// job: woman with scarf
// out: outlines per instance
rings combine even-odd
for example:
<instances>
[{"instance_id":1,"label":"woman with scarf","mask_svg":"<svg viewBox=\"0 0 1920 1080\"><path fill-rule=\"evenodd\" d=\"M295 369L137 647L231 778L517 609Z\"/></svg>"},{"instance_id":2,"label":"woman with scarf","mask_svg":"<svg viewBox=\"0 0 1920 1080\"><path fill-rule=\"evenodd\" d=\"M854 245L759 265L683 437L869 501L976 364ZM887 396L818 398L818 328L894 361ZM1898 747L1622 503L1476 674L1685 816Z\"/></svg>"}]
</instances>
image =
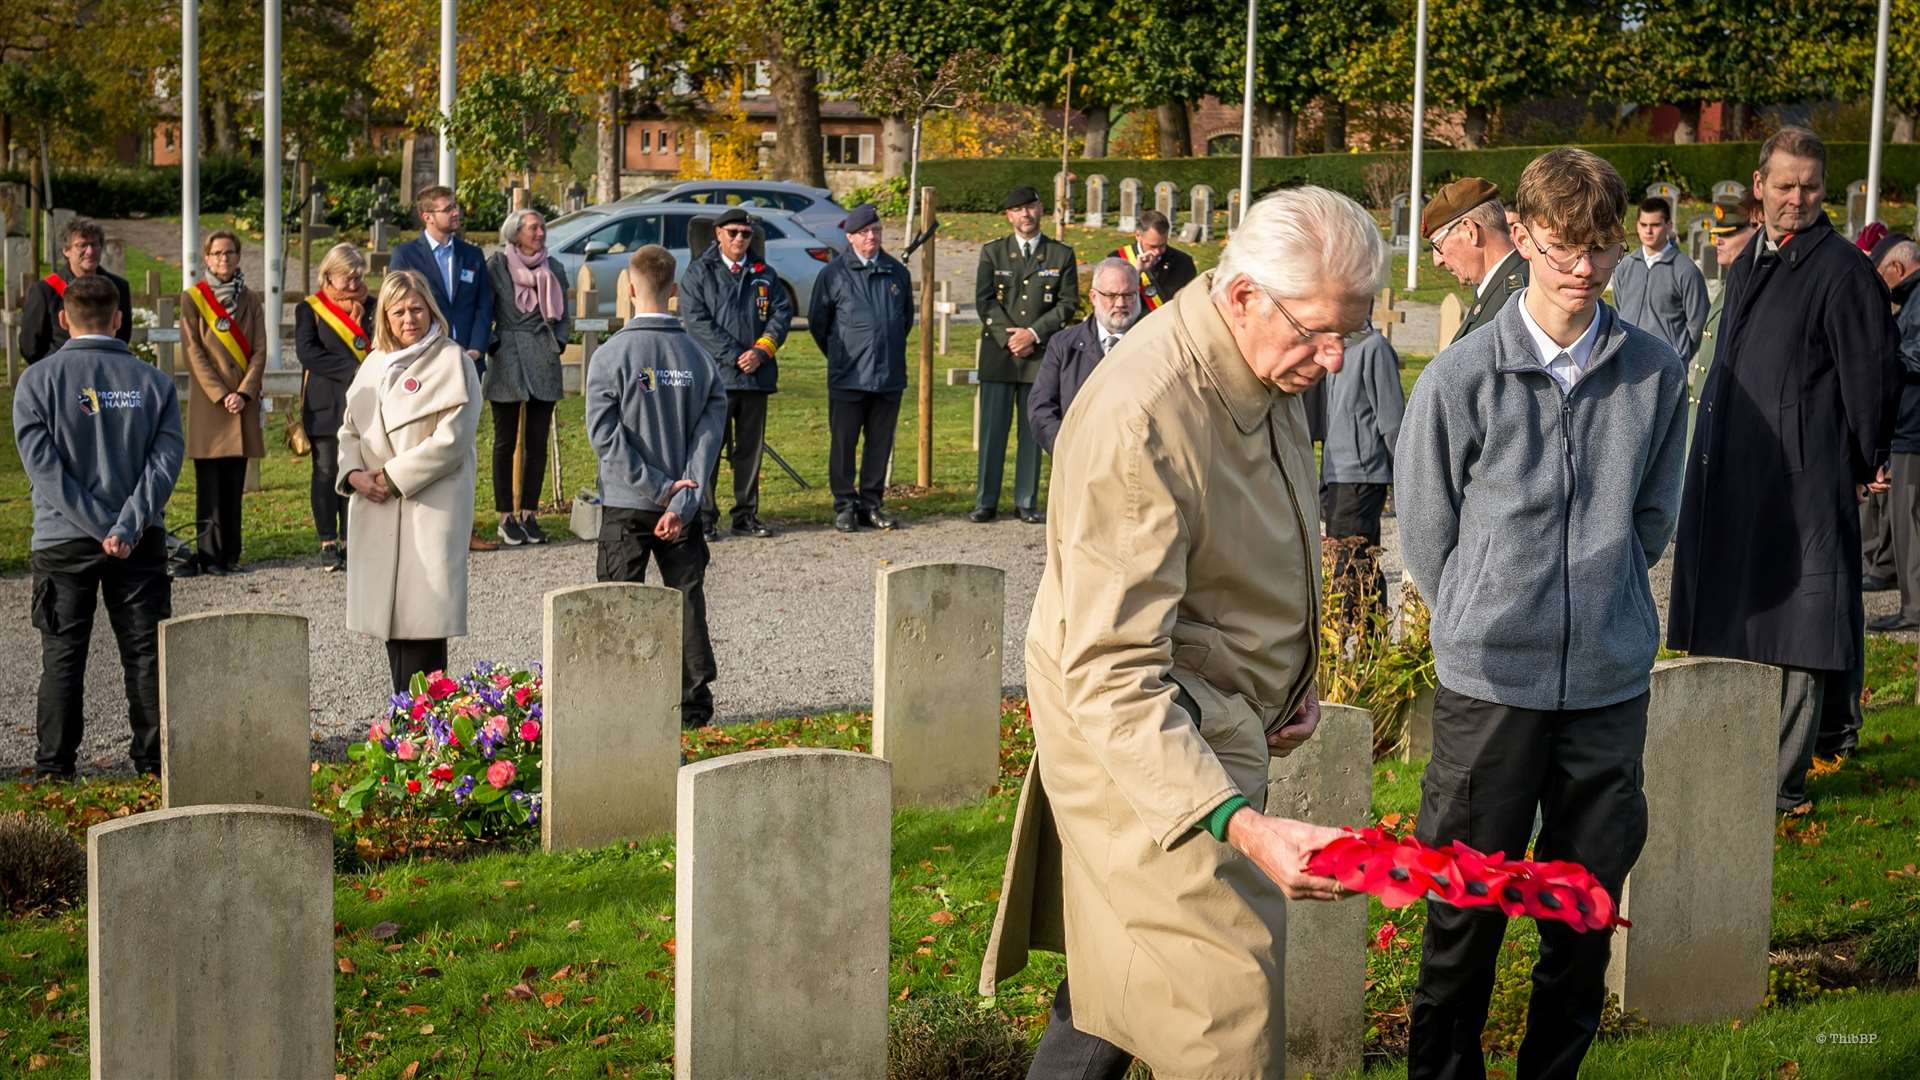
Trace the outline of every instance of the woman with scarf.
<instances>
[{"instance_id":1,"label":"woman with scarf","mask_svg":"<svg viewBox=\"0 0 1920 1080\"><path fill-rule=\"evenodd\" d=\"M375 316L373 345L348 391L344 415L338 431L339 493L352 496L348 524L352 559L347 571L347 628L379 638L386 644L394 693L406 693L414 675L446 670L448 638L467 634L468 545L474 510L475 459L472 451L481 409L480 382L435 302L426 279L415 271L396 271L385 276Z\"/></svg>"},{"instance_id":2,"label":"woman with scarf","mask_svg":"<svg viewBox=\"0 0 1920 1080\"><path fill-rule=\"evenodd\" d=\"M498 540L509 546L544 543L547 539L532 513L539 503L547 457L547 439L555 404L563 395L560 360L567 320L566 281L546 248L546 224L542 215L532 210L511 211L499 230L502 249L487 260L495 304L493 344L483 383L483 395L491 404L494 425L492 463L495 510L499 515ZM518 460L518 500L515 491L516 456Z\"/></svg>"},{"instance_id":3,"label":"woman with scarf","mask_svg":"<svg viewBox=\"0 0 1920 1080\"><path fill-rule=\"evenodd\" d=\"M347 500L338 491L338 433L345 410L347 392L371 346L370 313L366 310L365 261L353 244L341 243L329 250L319 266L320 289L295 308L295 340L297 357L303 369L301 420L311 444L310 502L320 544L323 570L330 572L345 570Z\"/></svg>"},{"instance_id":4,"label":"woman with scarf","mask_svg":"<svg viewBox=\"0 0 1920 1080\"><path fill-rule=\"evenodd\" d=\"M241 504L249 459L265 456L259 399L265 370L265 315L263 303L244 283L237 235L221 229L206 236L202 251L206 276L183 292L180 304L180 339L191 370L186 448L194 463L198 546L193 572L221 575L237 570L242 545Z\"/></svg>"}]
</instances>

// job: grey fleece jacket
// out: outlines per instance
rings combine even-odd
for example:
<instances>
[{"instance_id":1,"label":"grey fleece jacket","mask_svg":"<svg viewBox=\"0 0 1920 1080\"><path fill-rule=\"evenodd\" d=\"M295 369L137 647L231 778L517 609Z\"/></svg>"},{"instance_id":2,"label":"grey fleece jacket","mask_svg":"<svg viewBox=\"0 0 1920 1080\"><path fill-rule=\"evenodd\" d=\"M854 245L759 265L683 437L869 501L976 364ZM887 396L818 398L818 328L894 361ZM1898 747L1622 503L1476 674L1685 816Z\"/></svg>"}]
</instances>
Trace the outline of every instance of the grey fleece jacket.
<instances>
[{"instance_id":1,"label":"grey fleece jacket","mask_svg":"<svg viewBox=\"0 0 1920 1080\"><path fill-rule=\"evenodd\" d=\"M595 353L585 386L587 434L597 457L602 503L607 506L656 512L668 510L689 521L698 512L702 491L696 486L668 495L675 482L685 479L704 485L712 474L721 445L727 405L726 394L714 365L672 315L650 314L635 316Z\"/></svg>"},{"instance_id":2,"label":"grey fleece jacket","mask_svg":"<svg viewBox=\"0 0 1920 1080\"><path fill-rule=\"evenodd\" d=\"M1645 330L1668 343L1684 361L1690 362L1700 345L1710 303L1701 270L1670 241L1660 261L1649 267L1642 249L1637 248L1620 261L1611 279L1619 316L1630 324Z\"/></svg>"},{"instance_id":3,"label":"grey fleece jacket","mask_svg":"<svg viewBox=\"0 0 1920 1080\"><path fill-rule=\"evenodd\" d=\"M1646 690L1658 642L1658 621L1647 575L1674 535L1681 495L1686 435L1686 369L1669 346L1600 305L1598 338L1582 378L1565 394L1542 365L1521 316L1524 291L1504 306L1494 322L1446 349L1424 370L1414 388L1395 453L1397 511L1407 571L1433 611L1431 636L1440 683L1455 693L1512 707L1545 710L1592 709L1633 698Z\"/></svg>"}]
</instances>

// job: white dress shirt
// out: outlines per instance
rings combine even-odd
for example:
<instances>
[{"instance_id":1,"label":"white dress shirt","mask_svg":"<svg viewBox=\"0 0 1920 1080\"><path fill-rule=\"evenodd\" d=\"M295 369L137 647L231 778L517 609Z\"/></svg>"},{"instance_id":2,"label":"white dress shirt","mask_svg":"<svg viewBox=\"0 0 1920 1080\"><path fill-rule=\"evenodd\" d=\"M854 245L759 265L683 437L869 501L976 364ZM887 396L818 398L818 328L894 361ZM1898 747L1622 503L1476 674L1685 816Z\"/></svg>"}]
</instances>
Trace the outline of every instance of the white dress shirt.
<instances>
[{"instance_id":1,"label":"white dress shirt","mask_svg":"<svg viewBox=\"0 0 1920 1080\"><path fill-rule=\"evenodd\" d=\"M1598 308L1586 329L1571 346L1563 347L1553 340L1537 323L1525 304L1526 289L1508 302L1518 304L1523 322L1535 351L1537 359L1563 390L1569 392L1583 375L1597 342L1600 321Z\"/></svg>"}]
</instances>

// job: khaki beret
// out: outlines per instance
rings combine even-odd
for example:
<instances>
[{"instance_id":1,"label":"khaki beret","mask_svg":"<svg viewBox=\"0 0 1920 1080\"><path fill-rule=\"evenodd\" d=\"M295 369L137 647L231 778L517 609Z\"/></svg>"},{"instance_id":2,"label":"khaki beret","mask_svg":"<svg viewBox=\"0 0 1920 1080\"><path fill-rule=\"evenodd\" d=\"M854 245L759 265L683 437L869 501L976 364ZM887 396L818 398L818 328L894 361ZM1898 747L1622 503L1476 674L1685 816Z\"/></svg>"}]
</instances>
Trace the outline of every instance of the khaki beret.
<instances>
[{"instance_id":1,"label":"khaki beret","mask_svg":"<svg viewBox=\"0 0 1920 1080\"><path fill-rule=\"evenodd\" d=\"M1426 205L1421 217L1420 225L1422 239L1430 238L1439 228L1477 206L1500 195L1498 186L1482 177L1463 177L1443 187Z\"/></svg>"}]
</instances>

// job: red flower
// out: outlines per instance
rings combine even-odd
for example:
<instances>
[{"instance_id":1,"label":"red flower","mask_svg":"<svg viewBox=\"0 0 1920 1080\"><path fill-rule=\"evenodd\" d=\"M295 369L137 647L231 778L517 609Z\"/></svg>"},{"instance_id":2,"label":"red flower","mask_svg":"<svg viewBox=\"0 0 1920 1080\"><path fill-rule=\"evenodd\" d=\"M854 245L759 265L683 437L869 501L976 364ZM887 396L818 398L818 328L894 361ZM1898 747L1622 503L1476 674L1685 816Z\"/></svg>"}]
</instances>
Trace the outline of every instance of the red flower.
<instances>
[{"instance_id":1,"label":"red flower","mask_svg":"<svg viewBox=\"0 0 1920 1080\"><path fill-rule=\"evenodd\" d=\"M531 690L527 687L522 686L516 689L514 693L514 698L517 705L524 707L528 704L531 694Z\"/></svg>"},{"instance_id":2,"label":"red flower","mask_svg":"<svg viewBox=\"0 0 1920 1080\"><path fill-rule=\"evenodd\" d=\"M1377 896L1385 907L1398 908L1429 894L1460 907L1498 906L1507 916L1525 915L1542 920L1555 920L1580 930L1604 930L1630 924L1619 917L1612 897L1583 866L1567 861L1532 862L1506 859L1501 851L1486 856L1458 841L1439 848L1432 848L1409 836L1399 838L1371 828L1350 831L1308 856L1308 872L1333 879L1345 887ZM1398 928L1389 922L1376 936L1376 944L1383 949L1397 936Z\"/></svg>"},{"instance_id":3,"label":"red flower","mask_svg":"<svg viewBox=\"0 0 1920 1080\"><path fill-rule=\"evenodd\" d=\"M443 764L436 767L430 771L429 775L431 779L442 783L450 781L453 776L453 771L450 765Z\"/></svg>"},{"instance_id":4,"label":"red flower","mask_svg":"<svg viewBox=\"0 0 1920 1080\"><path fill-rule=\"evenodd\" d=\"M409 714L412 720L421 720L426 716L430 708L428 699L423 695L415 700Z\"/></svg>"},{"instance_id":5,"label":"red flower","mask_svg":"<svg viewBox=\"0 0 1920 1080\"><path fill-rule=\"evenodd\" d=\"M519 726L519 736L523 741L532 742L539 738L541 728L538 722L531 720L526 720Z\"/></svg>"},{"instance_id":6,"label":"red flower","mask_svg":"<svg viewBox=\"0 0 1920 1080\"><path fill-rule=\"evenodd\" d=\"M1386 921L1376 933L1374 939L1376 948L1383 950L1387 949L1396 938L1398 934L1398 927L1393 921Z\"/></svg>"},{"instance_id":7,"label":"red flower","mask_svg":"<svg viewBox=\"0 0 1920 1080\"><path fill-rule=\"evenodd\" d=\"M443 673L437 671L428 681L427 691L429 697L436 701L444 699L458 690L458 684Z\"/></svg>"},{"instance_id":8,"label":"red flower","mask_svg":"<svg viewBox=\"0 0 1920 1080\"><path fill-rule=\"evenodd\" d=\"M411 794L420 792L422 786L419 780L410 778L405 782L406 790Z\"/></svg>"}]
</instances>

